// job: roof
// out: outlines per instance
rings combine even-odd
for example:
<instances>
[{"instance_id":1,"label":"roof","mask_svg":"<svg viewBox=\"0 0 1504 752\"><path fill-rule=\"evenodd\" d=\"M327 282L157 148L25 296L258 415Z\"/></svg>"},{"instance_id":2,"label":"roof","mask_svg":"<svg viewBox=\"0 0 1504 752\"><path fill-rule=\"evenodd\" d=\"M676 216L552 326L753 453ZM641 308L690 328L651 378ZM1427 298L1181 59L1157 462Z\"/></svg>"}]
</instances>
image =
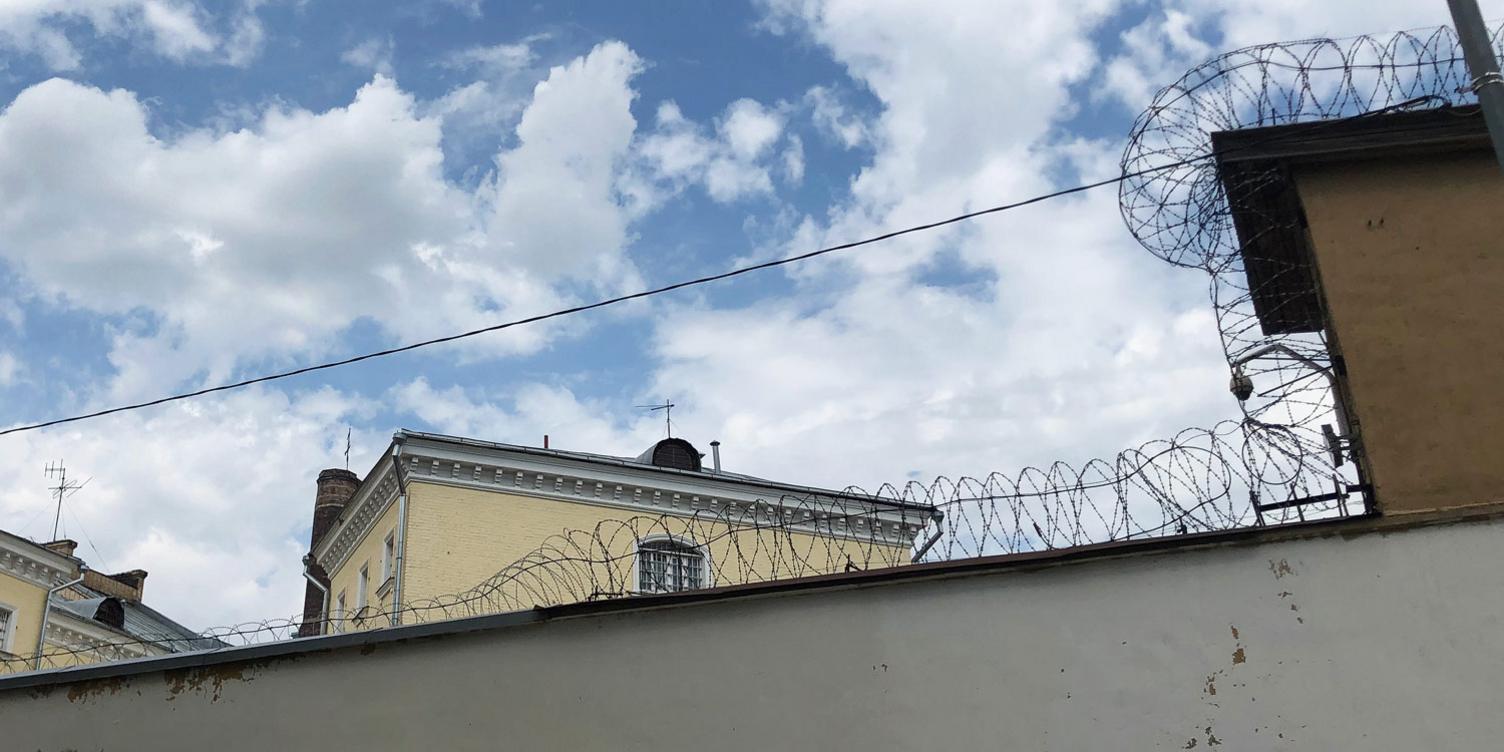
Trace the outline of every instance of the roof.
<instances>
[{"instance_id":1,"label":"roof","mask_svg":"<svg viewBox=\"0 0 1504 752\"><path fill-rule=\"evenodd\" d=\"M402 429L394 437L394 441L417 439L460 446L503 451L540 457L558 458L615 467L625 467L684 478L729 481L799 496L821 496L854 500L893 508L931 511L936 508L932 505L877 496L851 490L840 491L780 482L744 474L722 471L696 471L653 465L642 457L651 457L650 452L641 457L625 457L585 452L538 448Z\"/></svg>"},{"instance_id":2,"label":"roof","mask_svg":"<svg viewBox=\"0 0 1504 752\"><path fill-rule=\"evenodd\" d=\"M1477 106L1447 107L1211 133L1211 144L1237 236L1254 308L1265 335L1320 331L1325 326L1302 204L1291 169L1296 165L1491 148L1485 124Z\"/></svg>"},{"instance_id":3,"label":"roof","mask_svg":"<svg viewBox=\"0 0 1504 752\"><path fill-rule=\"evenodd\" d=\"M227 646L222 641L212 638L207 638L142 603L117 598L124 610L123 631L135 637L156 643L159 647L175 652L192 649L211 649ZM80 585L76 587L77 591L89 594L89 598L78 600L55 599L54 604L63 607L84 618L93 619L100 602L113 596ZM94 610L89 610L88 604L94 604Z\"/></svg>"}]
</instances>

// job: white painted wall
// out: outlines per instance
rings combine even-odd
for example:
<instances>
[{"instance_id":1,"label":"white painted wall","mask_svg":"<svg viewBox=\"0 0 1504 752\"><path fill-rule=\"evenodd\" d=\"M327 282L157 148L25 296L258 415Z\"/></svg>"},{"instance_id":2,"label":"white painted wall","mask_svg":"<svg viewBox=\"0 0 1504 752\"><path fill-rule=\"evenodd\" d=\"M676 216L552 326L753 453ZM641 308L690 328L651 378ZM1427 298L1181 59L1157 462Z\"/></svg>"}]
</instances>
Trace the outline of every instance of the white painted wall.
<instances>
[{"instance_id":1,"label":"white painted wall","mask_svg":"<svg viewBox=\"0 0 1504 752\"><path fill-rule=\"evenodd\" d=\"M1123 750L1224 748L1230 750L1470 750L1499 748L1504 733L1498 695L1504 684L1504 524L1494 521L1360 535L1174 551L1026 571L582 618L381 647L367 654L351 649L194 676L198 684L156 673L42 694L29 689L0 691L0 735L7 749L360 750L604 749Z\"/></svg>"}]
</instances>

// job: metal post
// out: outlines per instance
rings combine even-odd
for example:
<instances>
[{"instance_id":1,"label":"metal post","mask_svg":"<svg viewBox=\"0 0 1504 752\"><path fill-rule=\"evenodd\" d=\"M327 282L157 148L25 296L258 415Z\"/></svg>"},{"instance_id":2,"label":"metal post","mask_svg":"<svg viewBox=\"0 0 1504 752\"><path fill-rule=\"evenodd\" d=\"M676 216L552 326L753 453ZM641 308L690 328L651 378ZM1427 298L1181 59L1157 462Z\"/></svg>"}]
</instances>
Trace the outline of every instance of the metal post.
<instances>
[{"instance_id":1,"label":"metal post","mask_svg":"<svg viewBox=\"0 0 1504 752\"><path fill-rule=\"evenodd\" d=\"M1447 0L1468 69L1471 74L1471 89L1477 94L1498 162L1504 170L1504 79L1501 75L1489 34L1476 0Z\"/></svg>"}]
</instances>

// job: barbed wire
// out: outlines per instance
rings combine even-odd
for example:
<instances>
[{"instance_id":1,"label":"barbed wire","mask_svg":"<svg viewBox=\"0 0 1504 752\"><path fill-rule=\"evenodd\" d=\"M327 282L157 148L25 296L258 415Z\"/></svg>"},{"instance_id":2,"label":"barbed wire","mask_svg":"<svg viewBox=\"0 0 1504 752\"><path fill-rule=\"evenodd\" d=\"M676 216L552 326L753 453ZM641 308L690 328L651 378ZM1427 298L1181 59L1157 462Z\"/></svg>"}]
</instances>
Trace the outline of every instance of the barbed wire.
<instances>
[{"instance_id":1,"label":"barbed wire","mask_svg":"<svg viewBox=\"0 0 1504 752\"><path fill-rule=\"evenodd\" d=\"M1320 454L1292 444L1284 430L1229 421L1210 429L1194 429L1076 469L1062 463L1017 474L883 486L873 494L851 486L840 503L824 496L786 496L715 510L606 520L587 530L563 530L474 587L459 593L395 604L384 602L318 618L314 632L328 634L655 593L749 584L902 565L1242 527L1259 521L1243 468L1247 441L1263 443L1258 455L1282 457L1281 488L1297 488L1282 479L1322 478L1330 469L1310 462ZM213 628L193 636L146 632L103 642L48 644L41 657L42 669L294 639L304 630L301 615ZM645 567L643 550L664 542L675 544L678 554L692 556L693 571ZM1283 510L1264 524L1346 513L1344 498L1308 507ZM0 672L31 670L36 658L0 658Z\"/></svg>"},{"instance_id":2,"label":"barbed wire","mask_svg":"<svg viewBox=\"0 0 1504 752\"><path fill-rule=\"evenodd\" d=\"M326 634L652 593L746 584L866 569L1346 516L1365 511L1366 491L1355 471L1362 448L1355 442L1333 444L1332 426L1341 427L1325 328L1269 325L1315 289L1311 271L1283 256L1260 256L1260 237L1240 236L1236 215L1257 210L1242 199L1280 177L1267 171L1231 172L1214 160L1213 132L1335 120L1404 107L1428 107L1471 102L1467 73L1450 29L1392 35L1260 45L1234 51L1204 63L1162 90L1135 123L1122 160L1121 211L1131 233L1146 249L1168 263L1205 272L1229 368L1256 381L1238 419L1184 432L1075 467L1062 462L1021 472L880 486L874 493L848 487L862 512L817 496L780 498L720 509L605 521L588 530L563 530L465 592L321 615L314 631ZM196 636L141 634L112 641L46 646L39 662L45 668L298 638L305 625L301 615L210 629ZM38 658L0 655L0 671L30 670ZM1283 219L1265 212L1259 219L1276 224Z\"/></svg>"}]
</instances>

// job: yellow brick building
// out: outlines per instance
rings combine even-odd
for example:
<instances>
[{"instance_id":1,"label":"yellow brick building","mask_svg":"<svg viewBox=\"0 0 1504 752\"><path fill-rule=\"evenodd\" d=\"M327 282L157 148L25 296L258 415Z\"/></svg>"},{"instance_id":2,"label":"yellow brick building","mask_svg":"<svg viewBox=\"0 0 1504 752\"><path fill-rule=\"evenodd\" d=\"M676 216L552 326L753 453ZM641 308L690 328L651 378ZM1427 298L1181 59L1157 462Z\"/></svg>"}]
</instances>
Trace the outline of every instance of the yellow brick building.
<instances>
[{"instance_id":1,"label":"yellow brick building","mask_svg":"<svg viewBox=\"0 0 1504 752\"><path fill-rule=\"evenodd\" d=\"M39 543L0 530L0 673L64 667L95 662L126 659L223 646L216 640L205 638L141 603L147 573L138 569L111 575L89 569L85 562L73 555L76 545L71 539Z\"/></svg>"},{"instance_id":2,"label":"yellow brick building","mask_svg":"<svg viewBox=\"0 0 1504 752\"><path fill-rule=\"evenodd\" d=\"M690 590L909 563L917 534L938 514L932 507L883 498L780 483L703 466L701 453L684 439L663 439L636 459L496 443L402 430L363 481L345 470L326 470L319 476L302 635L557 604L587 599Z\"/></svg>"}]
</instances>

